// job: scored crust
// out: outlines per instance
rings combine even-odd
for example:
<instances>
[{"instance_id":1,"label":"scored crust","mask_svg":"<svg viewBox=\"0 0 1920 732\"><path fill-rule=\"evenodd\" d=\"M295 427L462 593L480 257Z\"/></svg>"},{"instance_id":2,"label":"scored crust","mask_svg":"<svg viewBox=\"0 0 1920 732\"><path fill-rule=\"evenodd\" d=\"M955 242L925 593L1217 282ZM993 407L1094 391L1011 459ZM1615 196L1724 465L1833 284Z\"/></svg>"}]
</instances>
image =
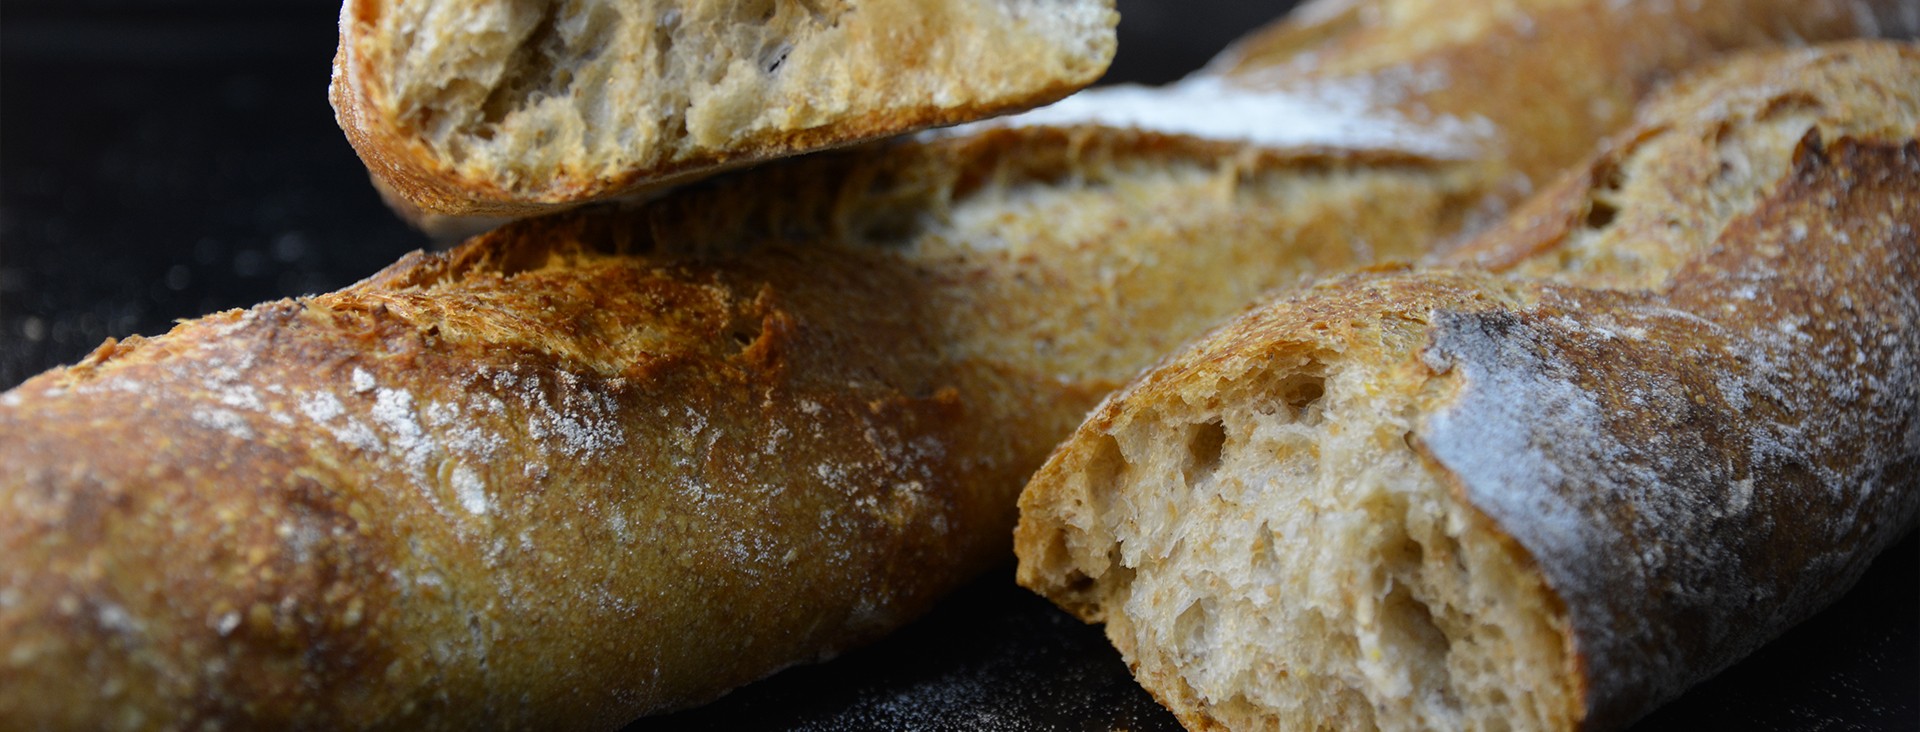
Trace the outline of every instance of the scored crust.
<instances>
[{"instance_id":1,"label":"scored crust","mask_svg":"<svg viewBox=\"0 0 1920 732\"><path fill-rule=\"evenodd\" d=\"M1920 303L1910 286L1919 272L1920 54L1906 44L1848 44L1737 61L1678 86L1600 155L1520 211L1510 224L1419 271L1387 270L1337 280L1263 306L1185 349L1103 404L1028 485L1016 539L1021 581L1087 620L1101 620L1143 683L1193 728L1611 728L1625 725L1834 599L1920 516L1920 330ZM1447 269L1480 262L1504 274Z\"/></svg>"},{"instance_id":2,"label":"scored crust","mask_svg":"<svg viewBox=\"0 0 1920 732\"><path fill-rule=\"evenodd\" d=\"M1053 101L1097 79L1113 56L1115 15L1110 0L918 0L721 2L713 0L350 0L344 4L331 94L340 124L376 178L420 215L516 217L655 188L742 164L1014 111Z\"/></svg>"}]
</instances>

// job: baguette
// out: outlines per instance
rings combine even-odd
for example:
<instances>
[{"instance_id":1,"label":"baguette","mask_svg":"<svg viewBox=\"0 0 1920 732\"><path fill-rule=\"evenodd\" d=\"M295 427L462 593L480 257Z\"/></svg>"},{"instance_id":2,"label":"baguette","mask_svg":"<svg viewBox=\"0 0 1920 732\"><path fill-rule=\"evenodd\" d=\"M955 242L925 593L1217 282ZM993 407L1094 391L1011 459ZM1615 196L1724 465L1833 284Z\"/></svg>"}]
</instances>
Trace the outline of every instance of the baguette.
<instances>
[{"instance_id":1,"label":"baguette","mask_svg":"<svg viewBox=\"0 0 1920 732\"><path fill-rule=\"evenodd\" d=\"M1115 53L1112 0L867 0L718 2L711 0L348 0L343 7L331 95L339 123L393 205L419 222L448 217L519 217L658 187L723 168L1026 108L1053 101L1098 79Z\"/></svg>"},{"instance_id":2,"label":"baguette","mask_svg":"<svg viewBox=\"0 0 1920 732\"><path fill-rule=\"evenodd\" d=\"M1171 357L1101 406L1040 470L1021 498L1018 580L1091 623L1101 621L1144 685L1190 728L1591 729L1622 727L1831 602L1920 517L1920 242L1920 51L1909 45L1860 43L1739 60L1677 86L1598 156L1527 206L1508 224L1423 270L1387 269L1340 278L1259 307Z\"/></svg>"},{"instance_id":3,"label":"baguette","mask_svg":"<svg viewBox=\"0 0 1920 732\"><path fill-rule=\"evenodd\" d=\"M1585 98L1488 96L1454 84L1371 96L1365 75L1288 85L1281 58L1200 76L1223 86L1261 75L1262 95L1177 87L1169 97L1337 113L1347 129L1388 128L1393 135L1285 135L1254 116L1239 130L1101 127L1090 120L1020 120L778 164L692 187L650 203L513 223L448 254L416 255L346 291L210 316L155 339L109 344L78 366L41 375L0 398L0 553L0 645L0 726L180 728L207 724L339 728L606 727L642 714L692 705L792 663L824 658L905 622L959 582L1005 558L1017 488L1095 401L1164 351L1303 272L1416 254L1514 196L1499 128L1514 120L1592 115ZM1390 68L1443 76L1478 53L1517 63L1572 52L1610 59L1595 68L1651 79L1696 56L1619 60L1610 39L1501 23ZM1642 3L1612 11L1679 29L1655 35L1704 55L1708 30L1734 26L1744 10L1773 9L1803 34L1858 32L1822 3L1748 2L1686 17ZM1422 114L1454 96L1480 99L1484 122ZM1131 109L1125 89L1108 106Z\"/></svg>"}]
</instances>

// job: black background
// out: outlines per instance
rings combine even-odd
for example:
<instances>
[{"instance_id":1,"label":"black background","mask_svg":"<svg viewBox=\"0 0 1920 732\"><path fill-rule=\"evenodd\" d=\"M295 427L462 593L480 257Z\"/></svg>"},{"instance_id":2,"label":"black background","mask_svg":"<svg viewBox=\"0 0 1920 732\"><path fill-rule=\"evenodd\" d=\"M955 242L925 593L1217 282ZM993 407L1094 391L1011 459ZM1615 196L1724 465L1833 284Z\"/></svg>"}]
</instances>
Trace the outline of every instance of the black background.
<instances>
[{"instance_id":1,"label":"black background","mask_svg":"<svg viewBox=\"0 0 1920 732\"><path fill-rule=\"evenodd\" d=\"M339 5L331 0L6 0L0 4L0 390L54 365L74 361L109 336L164 333L174 319L344 286L429 242L386 212L333 120L325 97ZM1008 568L973 584L926 619L887 640L832 663L791 670L706 708L636 724L635 729L981 729L985 730L1174 729L1178 726L1143 693L1101 635L1010 584ZM1911 537L1888 553L1844 601L1642 723L1642 729L1920 730L1920 542ZM1160 83L1195 68L1241 31L1282 12L1290 2L1122 0L1121 52L1108 79Z\"/></svg>"}]
</instances>

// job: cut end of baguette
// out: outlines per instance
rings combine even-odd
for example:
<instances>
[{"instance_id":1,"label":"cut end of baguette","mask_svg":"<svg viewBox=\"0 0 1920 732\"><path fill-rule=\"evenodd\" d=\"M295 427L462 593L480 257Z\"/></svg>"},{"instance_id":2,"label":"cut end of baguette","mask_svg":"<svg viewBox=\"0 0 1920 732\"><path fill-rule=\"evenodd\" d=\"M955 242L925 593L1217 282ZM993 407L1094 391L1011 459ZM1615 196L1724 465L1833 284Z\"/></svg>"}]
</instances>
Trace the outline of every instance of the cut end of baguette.
<instances>
[{"instance_id":1,"label":"cut end of baguette","mask_svg":"<svg viewBox=\"0 0 1920 732\"><path fill-rule=\"evenodd\" d=\"M640 0L352 0L342 18L342 71L335 80L336 108L363 158L413 204L434 214L497 214L618 195L676 175L980 117L1052 101L1097 79L1113 56L1116 17L1109 0L754 0L741 2Z\"/></svg>"},{"instance_id":2,"label":"cut end of baguette","mask_svg":"<svg viewBox=\"0 0 1920 732\"><path fill-rule=\"evenodd\" d=\"M1573 727L1585 706L1570 651L1564 611L1520 548L1481 525L1488 520L1462 501L1418 453L1406 416L1422 391L1445 388L1411 358L1388 370L1323 348L1305 346L1276 353L1250 372L1142 400L1140 393L1111 404L1057 453L1026 491L1017 539L1021 582L1088 620L1100 620L1145 686L1192 728L1263 729L1555 729ZM1416 337L1384 325L1366 338L1412 354Z\"/></svg>"}]
</instances>

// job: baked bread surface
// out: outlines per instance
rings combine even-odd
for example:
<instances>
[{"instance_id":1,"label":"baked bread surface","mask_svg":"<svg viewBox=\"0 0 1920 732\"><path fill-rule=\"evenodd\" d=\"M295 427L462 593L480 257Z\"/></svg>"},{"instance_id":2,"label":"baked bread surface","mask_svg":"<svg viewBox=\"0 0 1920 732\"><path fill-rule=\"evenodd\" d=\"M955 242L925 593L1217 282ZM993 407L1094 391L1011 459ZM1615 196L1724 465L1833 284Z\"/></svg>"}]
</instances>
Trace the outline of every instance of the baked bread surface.
<instances>
[{"instance_id":1,"label":"baked bread surface","mask_svg":"<svg viewBox=\"0 0 1920 732\"><path fill-rule=\"evenodd\" d=\"M0 668L0 721L27 726L185 728L205 723L326 728L609 727L641 714L692 705L789 664L822 658L900 624L968 576L1004 558L1018 486L1097 400L1170 348L1301 274L1420 254L1434 241L1483 225L1521 191L1503 153L1507 120L1591 115L1572 99L1481 95L1476 119L1424 115L1466 89L1456 83L1370 94L1364 77L1291 81L1298 62L1213 71L1203 77L1293 110L1326 111L1388 135L1292 135L1272 117L1247 115L1226 132L1170 125L1100 126L1098 118L1038 117L787 162L691 187L653 202L516 223L446 255L415 255L353 289L186 322L164 337L110 345L75 368L48 373L0 398L0 503L25 507L0 517L0 550L29 560L0 566L0 647L23 662ZM1478 52L1516 63L1569 49L1529 39L1571 36L1496 23L1436 59L1406 59L1434 79ZM1606 69L1651 80L1672 70L1661 56ZM1184 86L1168 93L1183 102L1250 97ZM1828 18L1825 4L1792 4L1811 18Z\"/></svg>"},{"instance_id":2,"label":"baked bread surface","mask_svg":"<svg viewBox=\"0 0 1920 732\"><path fill-rule=\"evenodd\" d=\"M517 217L636 192L728 167L1013 111L1055 100L1099 78L1114 53L1116 16L1109 0L753 0L348 0L344 5L331 95L340 124L391 200L415 216Z\"/></svg>"},{"instance_id":3,"label":"baked bread surface","mask_svg":"<svg viewBox=\"0 0 1920 732\"><path fill-rule=\"evenodd\" d=\"M1101 621L1144 685L1193 728L1609 728L1623 726L1837 598L1879 552L1913 527L1920 508L1920 353L1916 187L1920 185L1920 55L1908 44L1853 44L1740 60L1677 85L1595 158L1523 208L1508 224L1417 271L1393 268L1340 278L1266 304L1173 355L1102 405L1046 463L1021 498L1019 580L1089 621Z\"/></svg>"}]
</instances>

